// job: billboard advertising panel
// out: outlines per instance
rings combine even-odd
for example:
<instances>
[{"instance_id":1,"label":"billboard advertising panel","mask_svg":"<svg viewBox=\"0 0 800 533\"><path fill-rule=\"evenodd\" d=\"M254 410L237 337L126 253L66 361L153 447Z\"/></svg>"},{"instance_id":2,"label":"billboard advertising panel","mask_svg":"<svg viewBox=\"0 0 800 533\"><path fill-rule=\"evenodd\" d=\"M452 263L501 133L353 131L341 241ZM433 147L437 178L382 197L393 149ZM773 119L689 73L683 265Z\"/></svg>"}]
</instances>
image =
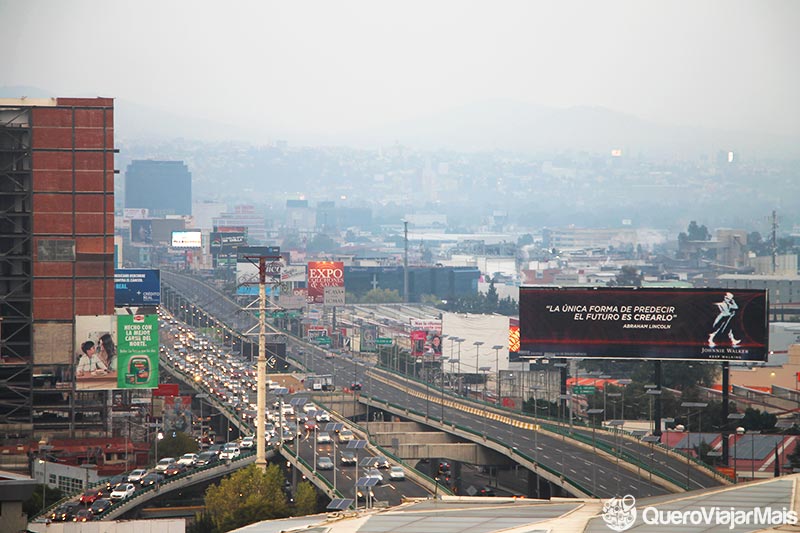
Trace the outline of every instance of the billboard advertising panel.
<instances>
[{"instance_id":1,"label":"billboard advertising panel","mask_svg":"<svg viewBox=\"0 0 800 533\"><path fill-rule=\"evenodd\" d=\"M76 388L80 390L108 390L117 388L117 377L118 359L116 317L112 315L75 316L75 374Z\"/></svg>"},{"instance_id":2,"label":"billboard advertising panel","mask_svg":"<svg viewBox=\"0 0 800 533\"><path fill-rule=\"evenodd\" d=\"M308 303L324 303L324 295L325 287L331 286L338 287L344 287L344 262L322 261L308 262L307 278L308 298Z\"/></svg>"},{"instance_id":3,"label":"billboard advertising panel","mask_svg":"<svg viewBox=\"0 0 800 533\"><path fill-rule=\"evenodd\" d=\"M263 256L267 258L266 287L268 296L279 292L277 286L274 292L270 284L279 281L283 264L280 259L280 247L274 247L238 246L237 251L236 278L237 288L236 295L258 295L259 272L258 265L259 261L258 257Z\"/></svg>"},{"instance_id":4,"label":"billboard advertising panel","mask_svg":"<svg viewBox=\"0 0 800 533\"><path fill-rule=\"evenodd\" d=\"M160 271L153 269L117 269L115 272L115 307L132 306L143 306L158 305L160 302Z\"/></svg>"},{"instance_id":5,"label":"billboard advertising panel","mask_svg":"<svg viewBox=\"0 0 800 533\"><path fill-rule=\"evenodd\" d=\"M376 341L378 334L378 327L371 325L366 325L361 327L360 338L360 352L377 352L377 347Z\"/></svg>"},{"instance_id":6,"label":"billboard advertising panel","mask_svg":"<svg viewBox=\"0 0 800 533\"><path fill-rule=\"evenodd\" d=\"M767 294L764 290L686 289L560 288L521 287L520 292L520 358L547 357L614 358L765 361L768 349Z\"/></svg>"},{"instance_id":7,"label":"billboard advertising panel","mask_svg":"<svg viewBox=\"0 0 800 533\"><path fill-rule=\"evenodd\" d=\"M152 221L147 219L133 219L130 223L130 240L132 243L145 244L152 244Z\"/></svg>"},{"instance_id":8,"label":"billboard advertising panel","mask_svg":"<svg viewBox=\"0 0 800 533\"><path fill-rule=\"evenodd\" d=\"M117 386L121 389L133 389L154 388L158 387L158 364L159 346L158 315L138 315L117 315L117 329L119 337L118 351L119 355L117 378Z\"/></svg>"},{"instance_id":9,"label":"billboard advertising panel","mask_svg":"<svg viewBox=\"0 0 800 533\"><path fill-rule=\"evenodd\" d=\"M175 248L202 248L202 232L199 230L185 230L183 231L172 231L171 246Z\"/></svg>"}]
</instances>

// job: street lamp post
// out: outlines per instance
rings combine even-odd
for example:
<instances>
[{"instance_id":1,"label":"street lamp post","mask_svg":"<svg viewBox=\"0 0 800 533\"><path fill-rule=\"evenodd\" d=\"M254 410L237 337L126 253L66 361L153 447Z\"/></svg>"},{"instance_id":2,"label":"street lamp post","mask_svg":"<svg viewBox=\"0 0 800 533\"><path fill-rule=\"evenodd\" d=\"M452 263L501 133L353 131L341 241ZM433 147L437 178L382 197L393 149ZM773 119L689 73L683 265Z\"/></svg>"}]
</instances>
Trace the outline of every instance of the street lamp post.
<instances>
[{"instance_id":1,"label":"street lamp post","mask_svg":"<svg viewBox=\"0 0 800 533\"><path fill-rule=\"evenodd\" d=\"M649 406L649 417L651 432L653 434L655 434L656 429L654 425L654 422L652 414L653 406L653 400L655 396L659 396L662 394L662 390L655 385L645 385L646 390L647 389L645 394L649 395L650 399Z\"/></svg>"},{"instance_id":2,"label":"street lamp post","mask_svg":"<svg viewBox=\"0 0 800 533\"><path fill-rule=\"evenodd\" d=\"M740 434L744 433L744 428L737 427L733 433L728 432L727 439L729 435L734 437L734 465L733 469L734 475L734 483L738 483L737 473L737 469L736 444L736 434ZM726 416L728 421L735 420L741 420L745 417L744 413L730 413ZM725 466L730 466L730 458L728 458L728 464ZM739 433L739 429L741 429L743 433Z\"/></svg>"},{"instance_id":3,"label":"street lamp post","mask_svg":"<svg viewBox=\"0 0 800 533\"><path fill-rule=\"evenodd\" d=\"M589 409L585 412L591 417L592 423L592 445L595 453L597 453L596 448L596 437L595 439L596 421L594 415L603 414L604 409L598 409ZM597 494L596 493L596 463L593 462L593 493Z\"/></svg>"},{"instance_id":4,"label":"street lamp post","mask_svg":"<svg viewBox=\"0 0 800 533\"><path fill-rule=\"evenodd\" d=\"M477 386L477 381L479 378L479 348L485 343L482 341L474 341L473 344L476 348L476 361L475 365L476 373L475 381Z\"/></svg>"},{"instance_id":5,"label":"street lamp post","mask_svg":"<svg viewBox=\"0 0 800 533\"><path fill-rule=\"evenodd\" d=\"M461 387L461 381L462 377L461 370L461 344L466 340L462 338L456 338L455 341L458 345L458 356L456 360L457 364L457 373L458 377L456 381L458 386L456 392L460 396L462 392Z\"/></svg>"},{"instance_id":6,"label":"street lamp post","mask_svg":"<svg viewBox=\"0 0 800 533\"><path fill-rule=\"evenodd\" d=\"M496 393L498 401L499 403L501 395L500 380L499 355L499 350L505 347L501 345L495 345L491 347L496 351L496 362L495 366L496 378L497 382L496 383L497 392Z\"/></svg>"},{"instance_id":7,"label":"street lamp post","mask_svg":"<svg viewBox=\"0 0 800 533\"><path fill-rule=\"evenodd\" d=\"M687 416L686 427L688 444L687 455L687 490L690 490L691 454L692 447L690 429L690 415L691 417L690 409L694 408L701 409L705 408L709 405L704 402L682 402L680 406L687 409ZM702 411L699 410L695 413L701 416ZM700 434L702 435L702 427L699 427Z\"/></svg>"}]
</instances>

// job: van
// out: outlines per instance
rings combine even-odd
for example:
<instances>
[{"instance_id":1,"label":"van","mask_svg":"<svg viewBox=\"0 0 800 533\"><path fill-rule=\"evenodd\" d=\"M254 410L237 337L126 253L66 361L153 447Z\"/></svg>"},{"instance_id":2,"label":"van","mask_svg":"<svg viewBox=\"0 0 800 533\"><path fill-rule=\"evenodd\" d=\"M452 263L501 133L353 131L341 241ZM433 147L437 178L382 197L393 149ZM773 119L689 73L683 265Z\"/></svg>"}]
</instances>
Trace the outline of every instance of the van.
<instances>
[{"instance_id":1,"label":"van","mask_svg":"<svg viewBox=\"0 0 800 533\"><path fill-rule=\"evenodd\" d=\"M281 414L285 417L290 416L294 416L294 407L290 404L282 404L281 407Z\"/></svg>"}]
</instances>

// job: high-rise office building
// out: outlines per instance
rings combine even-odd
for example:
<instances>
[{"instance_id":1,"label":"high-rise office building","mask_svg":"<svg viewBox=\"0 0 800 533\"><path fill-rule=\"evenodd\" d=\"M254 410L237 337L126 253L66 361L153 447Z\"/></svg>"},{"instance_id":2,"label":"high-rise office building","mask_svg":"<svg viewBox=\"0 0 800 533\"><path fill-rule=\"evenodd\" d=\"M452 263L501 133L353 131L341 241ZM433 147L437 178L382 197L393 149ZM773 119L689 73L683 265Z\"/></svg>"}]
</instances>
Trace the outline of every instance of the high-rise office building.
<instances>
[{"instance_id":1,"label":"high-rise office building","mask_svg":"<svg viewBox=\"0 0 800 533\"><path fill-rule=\"evenodd\" d=\"M107 392L76 392L73 376L75 367L74 336L75 316L114 314L114 109L112 98L74 98L24 99L0 99L0 357L0 442L9 438L64 434L90 434L104 428Z\"/></svg>"},{"instance_id":2,"label":"high-rise office building","mask_svg":"<svg viewBox=\"0 0 800 533\"><path fill-rule=\"evenodd\" d=\"M134 160L128 165L125 175L125 197L124 204L126 208L148 208L150 217L163 217L169 215L192 215L192 178L187 166L181 161Z\"/></svg>"}]
</instances>

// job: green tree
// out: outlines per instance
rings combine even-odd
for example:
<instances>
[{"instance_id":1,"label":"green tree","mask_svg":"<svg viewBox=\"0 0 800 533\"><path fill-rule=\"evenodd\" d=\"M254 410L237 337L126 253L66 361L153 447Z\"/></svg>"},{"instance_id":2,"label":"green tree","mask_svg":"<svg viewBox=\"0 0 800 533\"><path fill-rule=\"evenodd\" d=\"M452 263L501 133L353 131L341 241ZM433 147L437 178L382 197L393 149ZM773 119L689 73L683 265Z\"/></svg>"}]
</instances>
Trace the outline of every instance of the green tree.
<instances>
[{"instance_id":1,"label":"green tree","mask_svg":"<svg viewBox=\"0 0 800 533\"><path fill-rule=\"evenodd\" d=\"M186 453L196 453L198 450L198 444L196 440L188 434L181 432L164 432L164 438L158 441L158 458L171 457L177 458ZM156 444L154 439L151 449L152 456L155 457L155 448Z\"/></svg>"},{"instance_id":2,"label":"green tree","mask_svg":"<svg viewBox=\"0 0 800 533\"><path fill-rule=\"evenodd\" d=\"M688 240L693 241L707 241L711 239L711 236L706 226L702 225L703 226L698 225L696 221L691 221L687 229Z\"/></svg>"},{"instance_id":3,"label":"green tree","mask_svg":"<svg viewBox=\"0 0 800 533\"><path fill-rule=\"evenodd\" d=\"M205 501L206 511L217 532L225 532L259 521L285 517L289 515L289 508L283 488L284 476L279 466L272 463L263 473L257 465L250 465L233 473L222 480L219 485L212 485L206 490Z\"/></svg>"},{"instance_id":4,"label":"green tree","mask_svg":"<svg viewBox=\"0 0 800 533\"><path fill-rule=\"evenodd\" d=\"M311 483L304 481L299 484L296 491L296 514L299 516L313 514L317 512L317 491Z\"/></svg>"},{"instance_id":5,"label":"green tree","mask_svg":"<svg viewBox=\"0 0 800 533\"><path fill-rule=\"evenodd\" d=\"M383 289L378 288L369 290L360 300L360 303L370 303L374 304L389 303L398 303L402 302L402 298L401 298L398 290Z\"/></svg>"},{"instance_id":6,"label":"green tree","mask_svg":"<svg viewBox=\"0 0 800 533\"><path fill-rule=\"evenodd\" d=\"M610 281L608 285L615 286L630 286L637 287L641 286L642 277L635 267L625 265L622 267L620 272L616 275L614 280Z\"/></svg>"},{"instance_id":7,"label":"green tree","mask_svg":"<svg viewBox=\"0 0 800 533\"><path fill-rule=\"evenodd\" d=\"M775 430L775 425L777 421L777 415L749 407L745 410L741 425L748 431L753 431L753 430L766 432Z\"/></svg>"},{"instance_id":8,"label":"green tree","mask_svg":"<svg viewBox=\"0 0 800 533\"><path fill-rule=\"evenodd\" d=\"M485 301L488 313L494 312L497 308L499 300L498 293L495 286L494 281L491 281L488 289L486 295L486 301Z\"/></svg>"},{"instance_id":9,"label":"green tree","mask_svg":"<svg viewBox=\"0 0 800 533\"><path fill-rule=\"evenodd\" d=\"M47 508L64 497L63 493L60 489L53 487L48 487L46 490L46 494L43 494L44 490L44 485L37 485L34 489L29 499L23 502L23 512L26 513L29 519L33 517L41 511L43 507ZM43 496L46 496L46 503L42 503Z\"/></svg>"}]
</instances>

